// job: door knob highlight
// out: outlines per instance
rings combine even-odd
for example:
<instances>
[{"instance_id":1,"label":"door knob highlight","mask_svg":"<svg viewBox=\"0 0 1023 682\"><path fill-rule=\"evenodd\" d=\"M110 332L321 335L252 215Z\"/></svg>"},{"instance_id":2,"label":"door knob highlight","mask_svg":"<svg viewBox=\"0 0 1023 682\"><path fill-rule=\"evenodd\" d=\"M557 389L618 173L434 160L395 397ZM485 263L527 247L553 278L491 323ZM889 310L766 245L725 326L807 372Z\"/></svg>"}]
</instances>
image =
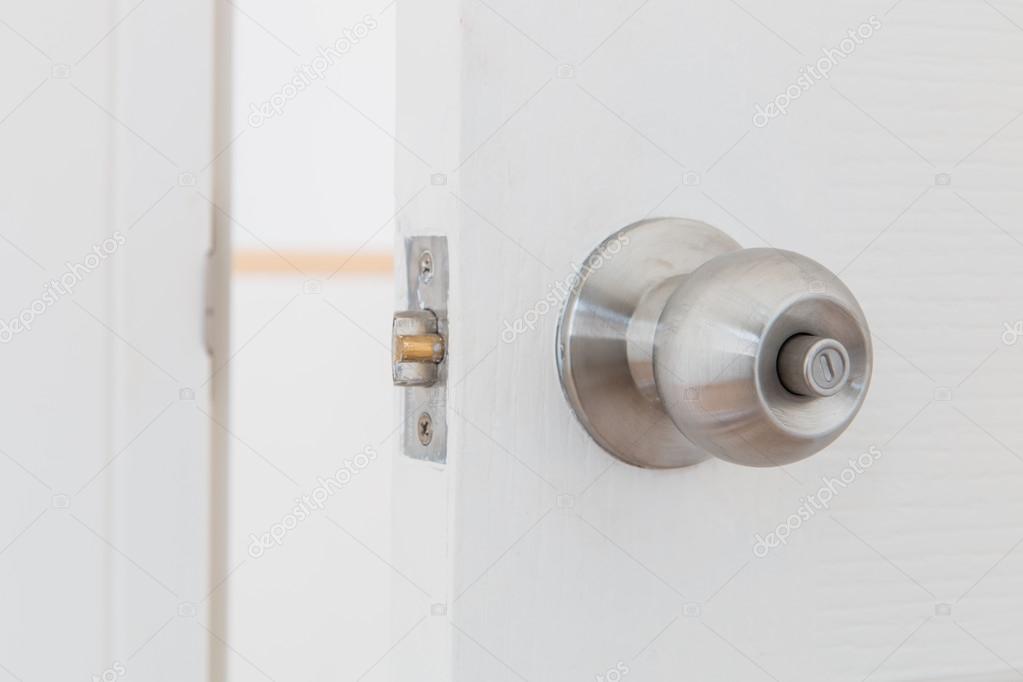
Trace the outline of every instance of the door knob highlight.
<instances>
[{"instance_id":1,"label":"door knob highlight","mask_svg":"<svg viewBox=\"0 0 1023 682\"><path fill-rule=\"evenodd\" d=\"M692 220L661 218L634 223L609 238L590 254L567 301L558 329L557 358L562 386L575 415L598 444L622 461L649 468L673 468L694 464L711 456L748 466L776 466L798 461L824 448L845 430L862 405L873 369L870 335L864 315L849 289L832 273L811 259L789 251L762 248L744 249L717 228Z\"/></svg>"}]
</instances>

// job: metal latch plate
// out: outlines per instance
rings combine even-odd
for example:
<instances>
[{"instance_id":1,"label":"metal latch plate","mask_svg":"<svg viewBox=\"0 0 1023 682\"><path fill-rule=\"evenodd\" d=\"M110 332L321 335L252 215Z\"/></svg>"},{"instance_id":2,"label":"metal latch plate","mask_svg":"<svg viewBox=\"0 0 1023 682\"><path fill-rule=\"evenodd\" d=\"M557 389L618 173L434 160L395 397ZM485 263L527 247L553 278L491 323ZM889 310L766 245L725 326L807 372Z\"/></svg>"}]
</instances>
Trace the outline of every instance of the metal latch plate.
<instances>
[{"instance_id":1,"label":"metal latch plate","mask_svg":"<svg viewBox=\"0 0 1023 682\"><path fill-rule=\"evenodd\" d=\"M447 238L443 236L414 236L405 239L403 271L406 275L400 302L404 311L396 313L392 337L395 345L393 363L394 383L400 387L400 412L402 416L401 447L403 453L410 458L438 463L446 463L447 426L446 399L449 347L448 322L448 301L449 279ZM432 335L440 336L439 350L434 344L436 364L425 359L421 364L400 361L416 353L410 343L421 343Z\"/></svg>"}]
</instances>

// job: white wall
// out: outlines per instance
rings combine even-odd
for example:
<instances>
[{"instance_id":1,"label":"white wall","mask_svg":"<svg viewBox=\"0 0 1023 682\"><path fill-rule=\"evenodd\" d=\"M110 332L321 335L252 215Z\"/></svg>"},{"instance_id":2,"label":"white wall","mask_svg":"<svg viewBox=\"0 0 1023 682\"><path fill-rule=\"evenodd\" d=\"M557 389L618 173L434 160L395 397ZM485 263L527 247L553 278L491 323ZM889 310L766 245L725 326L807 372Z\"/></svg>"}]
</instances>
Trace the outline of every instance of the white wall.
<instances>
[{"instance_id":1,"label":"white wall","mask_svg":"<svg viewBox=\"0 0 1023 682\"><path fill-rule=\"evenodd\" d=\"M369 240L372 248L390 251L390 231L384 225L392 215L394 147L394 87L395 5L384 0L349 0L342 2L307 0L286 5L265 0L238 3L245 10L236 20L234 131L240 136L232 148L234 159L234 216L237 220L236 241L237 248L312 249L355 249ZM363 25L369 32L331 65L321 70L322 78L310 78L311 87L298 93L265 121L252 116L252 105L266 102L281 91L298 69L317 66L318 52Z\"/></svg>"},{"instance_id":2,"label":"white wall","mask_svg":"<svg viewBox=\"0 0 1023 682\"><path fill-rule=\"evenodd\" d=\"M390 437L393 427L388 351L381 344L389 333L391 298L389 278L364 279L344 278L325 285L322 293L304 293L302 277L237 278L234 291L234 334L239 343L252 339L233 361L233 387L231 475L231 566L237 568L228 582L230 645L239 653L229 659L230 681L265 679L263 673L277 680L357 679L390 647L388 612L389 567ZM317 480L330 477L369 446L379 454L341 489L329 488L324 508L293 524L287 520L299 497L327 489ZM294 525L269 549L253 549L250 535L268 533L275 524Z\"/></svg>"},{"instance_id":3,"label":"white wall","mask_svg":"<svg viewBox=\"0 0 1023 682\"><path fill-rule=\"evenodd\" d=\"M304 270L302 255L390 253L393 236L394 96L395 6L384 2L336 2L306 0L296 3L244 2L235 26L235 115L233 231L236 249L275 252L298 267L289 275L236 274L233 287L232 431L230 509L230 565L237 568L226 585L229 595L230 681L355 679L368 671L378 676L374 664L391 646L388 596L394 572L389 565L390 466L394 424L388 350L392 304L391 274L387 271L360 276ZM262 122L252 115L251 103L268 100L302 65L316 66L317 47L329 45L360 24L376 26L318 80L287 102L282 113ZM288 524L299 497L324 490L318 480L330 477L369 446L377 455L345 487L331 490L324 508L299 521L270 549L253 547L251 538Z\"/></svg>"}]
</instances>

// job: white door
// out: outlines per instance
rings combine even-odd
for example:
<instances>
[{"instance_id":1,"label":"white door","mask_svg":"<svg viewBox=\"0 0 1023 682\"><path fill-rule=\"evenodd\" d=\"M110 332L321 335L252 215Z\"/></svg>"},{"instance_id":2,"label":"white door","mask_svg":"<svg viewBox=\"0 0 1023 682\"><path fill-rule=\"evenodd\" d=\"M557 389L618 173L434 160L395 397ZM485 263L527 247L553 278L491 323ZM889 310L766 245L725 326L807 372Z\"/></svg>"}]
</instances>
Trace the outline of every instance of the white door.
<instances>
[{"instance_id":1,"label":"white door","mask_svg":"<svg viewBox=\"0 0 1023 682\"><path fill-rule=\"evenodd\" d=\"M215 159L224 145L214 115L224 53L216 55L214 36L226 42L226 29L213 3L112 2L2 3L0 22L3 91L0 95L0 265L4 284L0 297L0 412L0 680L198 680L222 677L219 639L210 632L223 633L218 587L224 571L213 533L221 521L218 490L222 461L211 454L222 433L225 372L216 372L209 353L226 342L206 313L226 307L204 289L208 278L218 277L228 249L211 204L226 199Z\"/></svg>"},{"instance_id":2,"label":"white door","mask_svg":"<svg viewBox=\"0 0 1023 682\"><path fill-rule=\"evenodd\" d=\"M400 455L395 460L393 564L435 602L428 615L409 608L394 590L394 647L386 656L396 680L564 682L568 680L1011 680L1023 676L1023 428L1020 391L1023 325L1023 10L1018 3L908 0L846 3L691 0L627 0L582 3L444 0L398 4L398 141L399 236L445 235L451 251L445 465ZM559 287L602 239L648 216L674 216L710 223L744 246L798 251L838 274L859 301L870 325L874 352L873 381L862 410L841 437L813 457L782 467L750 468L714 459L689 467L658 471L624 464L596 444L568 407L555 362L555 338L563 296ZM827 505L807 511L807 500L830 486Z\"/></svg>"}]
</instances>

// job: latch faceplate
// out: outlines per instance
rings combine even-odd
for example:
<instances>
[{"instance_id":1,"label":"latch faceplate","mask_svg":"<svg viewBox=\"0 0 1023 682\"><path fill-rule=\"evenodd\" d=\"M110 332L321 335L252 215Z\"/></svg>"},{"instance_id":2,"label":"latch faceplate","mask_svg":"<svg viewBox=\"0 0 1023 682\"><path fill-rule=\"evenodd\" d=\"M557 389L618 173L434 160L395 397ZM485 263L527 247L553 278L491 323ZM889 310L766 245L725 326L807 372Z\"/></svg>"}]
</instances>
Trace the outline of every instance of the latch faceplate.
<instances>
[{"instance_id":1,"label":"latch faceplate","mask_svg":"<svg viewBox=\"0 0 1023 682\"><path fill-rule=\"evenodd\" d=\"M406 238L404 253L405 286L402 302L406 309L395 313L392 330L392 376L394 384L403 388L401 398L402 430L401 443L402 453L411 458L440 463L446 463L446 398L448 339L447 309L448 293L448 254L446 236L418 236Z\"/></svg>"}]
</instances>

